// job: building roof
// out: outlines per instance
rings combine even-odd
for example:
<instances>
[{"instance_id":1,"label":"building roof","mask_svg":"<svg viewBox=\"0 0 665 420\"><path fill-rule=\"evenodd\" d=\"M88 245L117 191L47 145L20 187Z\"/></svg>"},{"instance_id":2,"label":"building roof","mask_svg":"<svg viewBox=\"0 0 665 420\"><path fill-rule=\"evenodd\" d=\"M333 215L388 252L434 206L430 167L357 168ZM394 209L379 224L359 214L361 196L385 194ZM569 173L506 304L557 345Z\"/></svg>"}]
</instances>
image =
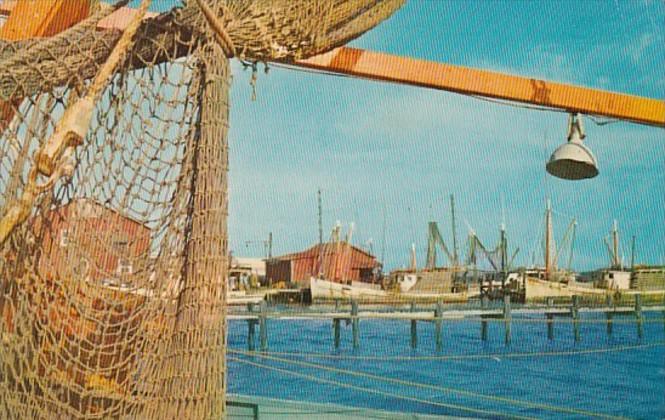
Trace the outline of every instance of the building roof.
<instances>
[{"instance_id":1,"label":"building roof","mask_svg":"<svg viewBox=\"0 0 665 420\"><path fill-rule=\"evenodd\" d=\"M363 249L348 243L344 241L340 241L339 244L334 242L328 242L320 244L317 244L303 251L294 253L287 254L272 258L276 260L293 260L311 258L318 258L319 255L333 255L338 248L341 250L348 246L353 250L370 258L376 259L376 257Z\"/></svg>"},{"instance_id":2,"label":"building roof","mask_svg":"<svg viewBox=\"0 0 665 420\"><path fill-rule=\"evenodd\" d=\"M231 268L242 269L248 269L253 272L260 276L264 276L266 272L266 263L265 259L260 258L238 257L231 257Z\"/></svg>"}]
</instances>

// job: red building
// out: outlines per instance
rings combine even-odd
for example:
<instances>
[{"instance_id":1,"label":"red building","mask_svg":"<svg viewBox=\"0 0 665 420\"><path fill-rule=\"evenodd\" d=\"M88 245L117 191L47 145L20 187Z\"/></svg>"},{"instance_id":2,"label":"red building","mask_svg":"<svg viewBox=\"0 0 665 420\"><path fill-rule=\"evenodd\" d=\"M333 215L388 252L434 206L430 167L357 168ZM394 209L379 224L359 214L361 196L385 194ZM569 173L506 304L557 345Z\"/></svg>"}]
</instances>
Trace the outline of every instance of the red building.
<instances>
[{"instance_id":1,"label":"red building","mask_svg":"<svg viewBox=\"0 0 665 420\"><path fill-rule=\"evenodd\" d=\"M280 281L296 283L307 284L311 277L318 277L320 273L325 279L340 282L357 281L370 282L374 280L376 271L382 266L375 257L364 250L341 241L316 245L304 251L285 255L268 260L266 264L266 279L273 284Z\"/></svg>"},{"instance_id":2,"label":"red building","mask_svg":"<svg viewBox=\"0 0 665 420\"><path fill-rule=\"evenodd\" d=\"M92 200L80 199L52 210L36 220L33 226L35 234L40 239L42 255L39 262L39 270L41 275L47 278L66 278L84 280L95 282L108 282L118 284L131 282L132 277L142 270L142 263L147 260L150 244L150 229L142 223Z\"/></svg>"}]
</instances>

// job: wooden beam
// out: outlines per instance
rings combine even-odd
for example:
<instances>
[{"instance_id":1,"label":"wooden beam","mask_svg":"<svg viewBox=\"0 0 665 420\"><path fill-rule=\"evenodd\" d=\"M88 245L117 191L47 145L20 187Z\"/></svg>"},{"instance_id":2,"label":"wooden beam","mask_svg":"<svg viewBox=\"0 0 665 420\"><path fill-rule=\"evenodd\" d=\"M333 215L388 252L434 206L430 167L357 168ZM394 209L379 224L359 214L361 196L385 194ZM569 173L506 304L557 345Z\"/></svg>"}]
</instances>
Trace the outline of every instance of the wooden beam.
<instances>
[{"instance_id":1,"label":"wooden beam","mask_svg":"<svg viewBox=\"0 0 665 420\"><path fill-rule=\"evenodd\" d=\"M351 48L342 47L321 55L293 63L301 67L376 80L423 87L553 108L569 111L608 117L654 126L665 127L665 101L661 99L653 99L565 84L483 70L440 63Z\"/></svg>"},{"instance_id":2,"label":"wooden beam","mask_svg":"<svg viewBox=\"0 0 665 420\"><path fill-rule=\"evenodd\" d=\"M50 1L38 0L23 0L25 1L7 3L6 9L11 11L7 20L0 30L0 39L13 41L37 37L45 37L54 35L63 30L72 26L89 15L90 0L54 0Z\"/></svg>"},{"instance_id":3,"label":"wooden beam","mask_svg":"<svg viewBox=\"0 0 665 420\"><path fill-rule=\"evenodd\" d=\"M99 21L97 28L100 30L123 30L128 25L136 11L136 9L128 7L121 7L108 16ZM0 3L0 16L9 16L16 7L17 0L6 0L5 3ZM145 13L144 19L155 17L158 13L149 11Z\"/></svg>"},{"instance_id":4,"label":"wooden beam","mask_svg":"<svg viewBox=\"0 0 665 420\"><path fill-rule=\"evenodd\" d=\"M39 0L23 0L4 3L0 12L8 16L7 21L0 28L0 40L14 41L38 37L46 37L54 35L72 26L88 16L90 9L90 0L55 0L51 1ZM14 103L6 102L0 102L0 130L4 129L14 115L14 109L21 103L20 99Z\"/></svg>"},{"instance_id":5,"label":"wooden beam","mask_svg":"<svg viewBox=\"0 0 665 420\"><path fill-rule=\"evenodd\" d=\"M464 94L523 103L581 113L609 117L652 126L665 127L665 100L648 98L537 79L417 59L346 47L342 47L324 54L292 63L284 63L291 65L340 74L441 90ZM130 20L135 10L130 8L122 8L100 22L98 26L99 30L122 30ZM0 6L0 14L9 12L18 6L14 1ZM24 3L39 2L36 0L28 0ZM53 0L61 3L66 0Z\"/></svg>"}]
</instances>

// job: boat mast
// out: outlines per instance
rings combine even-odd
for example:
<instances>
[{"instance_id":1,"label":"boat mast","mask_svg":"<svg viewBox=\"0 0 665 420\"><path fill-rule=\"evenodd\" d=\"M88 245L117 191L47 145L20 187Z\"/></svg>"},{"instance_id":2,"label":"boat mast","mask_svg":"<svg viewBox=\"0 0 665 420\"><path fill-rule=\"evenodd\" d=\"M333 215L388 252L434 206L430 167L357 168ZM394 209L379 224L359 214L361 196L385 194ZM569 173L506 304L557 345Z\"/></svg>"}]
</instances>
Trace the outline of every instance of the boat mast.
<instances>
[{"instance_id":1,"label":"boat mast","mask_svg":"<svg viewBox=\"0 0 665 420\"><path fill-rule=\"evenodd\" d=\"M576 234L576 229L577 223L576 219L573 219L572 230L572 237L570 246L570 250L567 268L567 270L570 274L572 271L572 261L574 253L575 238Z\"/></svg>"},{"instance_id":2,"label":"boat mast","mask_svg":"<svg viewBox=\"0 0 665 420\"><path fill-rule=\"evenodd\" d=\"M501 262L500 260L501 268L501 273L505 274L507 267L507 242L505 225L502 221L500 231L500 246Z\"/></svg>"},{"instance_id":3,"label":"boat mast","mask_svg":"<svg viewBox=\"0 0 665 420\"><path fill-rule=\"evenodd\" d=\"M619 247L618 224L616 218L613 223L612 237L613 243L613 268L620 268L622 264L619 257Z\"/></svg>"},{"instance_id":4,"label":"boat mast","mask_svg":"<svg viewBox=\"0 0 665 420\"><path fill-rule=\"evenodd\" d=\"M415 243L412 243L411 250L411 268L414 272L417 271L417 267L416 250Z\"/></svg>"},{"instance_id":5,"label":"boat mast","mask_svg":"<svg viewBox=\"0 0 665 420\"><path fill-rule=\"evenodd\" d=\"M318 216L318 230L319 236L318 259L318 275L320 278L323 270L322 250L323 244L323 236L322 213L322 206L321 189L319 188L317 192Z\"/></svg>"},{"instance_id":6,"label":"boat mast","mask_svg":"<svg viewBox=\"0 0 665 420\"><path fill-rule=\"evenodd\" d=\"M552 216L551 201L548 197L546 207L546 218L545 241L545 279L549 280L551 272L553 268L551 259L552 237Z\"/></svg>"},{"instance_id":7,"label":"boat mast","mask_svg":"<svg viewBox=\"0 0 665 420\"><path fill-rule=\"evenodd\" d=\"M351 222L349 226L349 230L346 238L343 250L342 272L344 276L348 271L352 264L352 255L351 242L353 233L355 226L354 222ZM351 277L346 279L342 278L343 280L347 280L352 281Z\"/></svg>"},{"instance_id":8,"label":"boat mast","mask_svg":"<svg viewBox=\"0 0 665 420\"><path fill-rule=\"evenodd\" d=\"M635 258L635 244L636 236L634 235L632 236L631 247L631 271L634 270Z\"/></svg>"},{"instance_id":9,"label":"boat mast","mask_svg":"<svg viewBox=\"0 0 665 420\"><path fill-rule=\"evenodd\" d=\"M335 257L334 270L333 275L333 279L336 281L340 280L339 275L339 262L340 246L340 242L341 222L337 220L334 230L334 238L333 238L335 246L335 252L334 250Z\"/></svg>"},{"instance_id":10,"label":"boat mast","mask_svg":"<svg viewBox=\"0 0 665 420\"><path fill-rule=\"evenodd\" d=\"M384 202L383 208L383 212L382 216L383 216L382 228L381 249L381 263L382 267L384 266L385 262L385 252L386 230L386 206Z\"/></svg>"},{"instance_id":11,"label":"boat mast","mask_svg":"<svg viewBox=\"0 0 665 420\"><path fill-rule=\"evenodd\" d=\"M452 194L450 195L451 215L453 246L453 268L455 272L459 263L458 258L458 251L456 233L455 205L454 204L454 195Z\"/></svg>"}]
</instances>

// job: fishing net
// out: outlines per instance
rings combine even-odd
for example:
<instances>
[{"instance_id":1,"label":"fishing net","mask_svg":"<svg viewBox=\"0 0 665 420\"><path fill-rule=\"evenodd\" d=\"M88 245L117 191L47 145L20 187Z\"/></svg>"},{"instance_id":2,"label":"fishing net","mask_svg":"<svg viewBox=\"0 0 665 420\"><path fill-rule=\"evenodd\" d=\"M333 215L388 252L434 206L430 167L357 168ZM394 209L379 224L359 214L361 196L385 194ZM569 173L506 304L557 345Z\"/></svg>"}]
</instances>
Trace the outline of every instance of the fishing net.
<instances>
[{"instance_id":1,"label":"fishing net","mask_svg":"<svg viewBox=\"0 0 665 420\"><path fill-rule=\"evenodd\" d=\"M378 24L400 6L403 0L339 0L191 1L140 22L118 63L105 78L98 78L124 33L116 28L98 29L122 3L91 2L89 18L51 38L20 41L0 41L0 328L0 416L4 418L128 418L219 418L224 414L226 322L228 118L229 56L250 62L304 58L343 44ZM90 113L89 126L73 110Z\"/></svg>"}]
</instances>

